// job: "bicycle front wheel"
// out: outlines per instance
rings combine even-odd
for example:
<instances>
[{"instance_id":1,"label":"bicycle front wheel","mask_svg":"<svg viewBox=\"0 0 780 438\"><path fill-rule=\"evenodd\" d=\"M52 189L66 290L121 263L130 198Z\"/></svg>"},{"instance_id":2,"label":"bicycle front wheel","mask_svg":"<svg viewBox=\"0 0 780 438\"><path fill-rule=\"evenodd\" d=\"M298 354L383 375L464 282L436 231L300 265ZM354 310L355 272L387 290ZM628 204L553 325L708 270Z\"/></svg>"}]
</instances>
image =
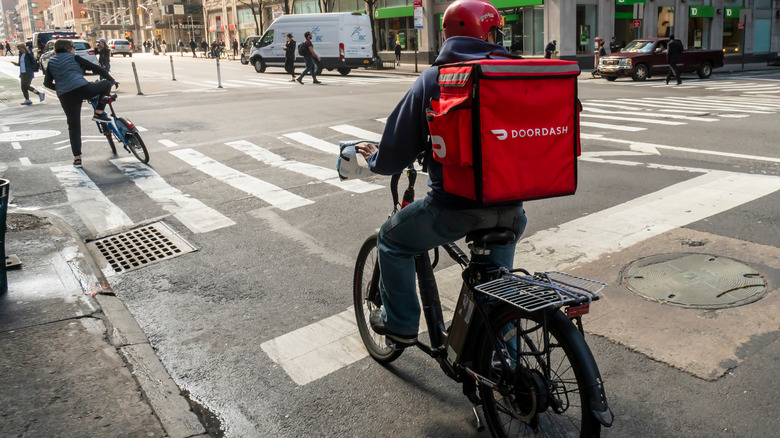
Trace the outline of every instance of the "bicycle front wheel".
<instances>
[{"instance_id":1,"label":"bicycle front wheel","mask_svg":"<svg viewBox=\"0 0 780 438\"><path fill-rule=\"evenodd\" d=\"M357 326L361 337L370 355L377 361L381 363L388 363L398 358L403 350L388 346L385 337L374 332L369 323L369 316L375 309L381 309L381 302L378 296L372 301L369 292L373 288L378 288L379 272L377 242L377 235L375 234L365 241L360 250L357 259L354 274L353 295Z\"/></svg>"},{"instance_id":2,"label":"bicycle front wheel","mask_svg":"<svg viewBox=\"0 0 780 438\"><path fill-rule=\"evenodd\" d=\"M110 131L106 131L105 135L110 146L111 150L114 155L116 155L116 146L114 141L112 132Z\"/></svg>"},{"instance_id":3,"label":"bicycle front wheel","mask_svg":"<svg viewBox=\"0 0 780 438\"><path fill-rule=\"evenodd\" d=\"M583 369L582 358L578 351L589 350L583 337L570 320L559 310L547 313L547 322L549 333L549 351L544 351L543 315L528 313L507 305L491 312L491 322L497 338L496 342L509 367L504 367L494 345L485 330L479 343L480 347L475 363L477 373L495 382L502 380L503 391L480 384L480 392L483 408L488 425L494 437L569 437L592 438L600 436L601 424L592 416Z\"/></svg>"},{"instance_id":4,"label":"bicycle front wheel","mask_svg":"<svg viewBox=\"0 0 780 438\"><path fill-rule=\"evenodd\" d=\"M131 135L127 135L127 139L131 153L141 162L145 164L149 162L149 155L146 147L144 143L139 134L136 132Z\"/></svg>"}]
</instances>

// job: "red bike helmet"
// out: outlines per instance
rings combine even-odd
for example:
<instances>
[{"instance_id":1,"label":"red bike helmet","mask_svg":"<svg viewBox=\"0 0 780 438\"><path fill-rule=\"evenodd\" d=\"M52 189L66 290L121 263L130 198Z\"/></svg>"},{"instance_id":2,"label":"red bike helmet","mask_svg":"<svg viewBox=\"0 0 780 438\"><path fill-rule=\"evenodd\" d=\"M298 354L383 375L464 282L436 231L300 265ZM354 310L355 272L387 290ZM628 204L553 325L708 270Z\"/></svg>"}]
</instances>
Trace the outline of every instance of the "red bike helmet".
<instances>
[{"instance_id":1,"label":"red bike helmet","mask_svg":"<svg viewBox=\"0 0 780 438\"><path fill-rule=\"evenodd\" d=\"M443 27L445 39L455 36L465 36L477 38L483 40L487 40L489 30L493 27L500 29L503 24L503 18L495 6L485 0L457 0L446 9L443 19Z\"/></svg>"}]
</instances>

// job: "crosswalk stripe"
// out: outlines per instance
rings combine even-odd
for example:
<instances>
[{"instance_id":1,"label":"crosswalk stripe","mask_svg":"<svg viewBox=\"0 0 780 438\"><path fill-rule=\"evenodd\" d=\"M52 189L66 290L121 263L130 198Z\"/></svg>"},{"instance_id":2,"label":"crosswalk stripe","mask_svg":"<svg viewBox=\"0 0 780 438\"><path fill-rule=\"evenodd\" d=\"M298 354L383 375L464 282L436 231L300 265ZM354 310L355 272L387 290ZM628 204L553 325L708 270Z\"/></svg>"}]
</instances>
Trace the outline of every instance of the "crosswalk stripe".
<instances>
[{"instance_id":1,"label":"crosswalk stripe","mask_svg":"<svg viewBox=\"0 0 780 438\"><path fill-rule=\"evenodd\" d=\"M204 233L234 225L234 222L217 211L183 193L178 189L171 186L149 166L139 162L131 157L109 160L152 199L194 233Z\"/></svg>"},{"instance_id":2,"label":"crosswalk stripe","mask_svg":"<svg viewBox=\"0 0 780 438\"><path fill-rule=\"evenodd\" d=\"M716 99L696 98L668 98L667 100L669 101L685 103L691 103L705 105L711 105L715 107L742 108L746 108L765 111L771 111L775 108L773 108L756 103L751 104L743 103L725 103L721 100Z\"/></svg>"},{"instance_id":3,"label":"crosswalk stripe","mask_svg":"<svg viewBox=\"0 0 780 438\"><path fill-rule=\"evenodd\" d=\"M647 128L616 125L601 123L589 122L581 121L579 126L595 128L608 129L620 131L635 132L646 130Z\"/></svg>"},{"instance_id":4,"label":"crosswalk stripe","mask_svg":"<svg viewBox=\"0 0 780 438\"><path fill-rule=\"evenodd\" d=\"M89 230L95 236L102 236L110 232L133 226L133 221L117 206L109 200L83 170L68 165L50 168L64 188L69 202Z\"/></svg>"},{"instance_id":5,"label":"crosswalk stripe","mask_svg":"<svg viewBox=\"0 0 780 438\"><path fill-rule=\"evenodd\" d=\"M169 152L173 155L191 165L200 171L209 175L237 189L245 192L283 210L288 210L313 203L313 201L303 198L279 187L231 168L212 159L190 148L187 148Z\"/></svg>"},{"instance_id":6,"label":"crosswalk stripe","mask_svg":"<svg viewBox=\"0 0 780 438\"><path fill-rule=\"evenodd\" d=\"M381 140L382 135L350 125L344 124L330 127L330 129L349 135L353 136L360 140L377 141L377 142Z\"/></svg>"},{"instance_id":7,"label":"crosswalk stripe","mask_svg":"<svg viewBox=\"0 0 780 438\"><path fill-rule=\"evenodd\" d=\"M250 156L263 163L311 177L320 181L354 193L364 193L382 188L382 186L359 180L341 180L335 168L335 162L333 168L327 168L307 163L289 160L266 149L246 141L242 140L226 143L225 144Z\"/></svg>"},{"instance_id":8,"label":"crosswalk stripe","mask_svg":"<svg viewBox=\"0 0 780 438\"><path fill-rule=\"evenodd\" d=\"M161 139L157 141L167 147L174 147L178 146L178 144L170 140L166 139Z\"/></svg>"},{"instance_id":9,"label":"crosswalk stripe","mask_svg":"<svg viewBox=\"0 0 780 438\"><path fill-rule=\"evenodd\" d=\"M746 94L769 94L780 93L780 89L776 89L776 90L769 91L765 90L761 91L748 91L744 93Z\"/></svg>"},{"instance_id":10,"label":"crosswalk stripe","mask_svg":"<svg viewBox=\"0 0 780 438\"><path fill-rule=\"evenodd\" d=\"M326 141L302 132L295 132L283 134L283 136L305 145L330 154L338 155L340 151L338 145Z\"/></svg>"},{"instance_id":11,"label":"crosswalk stripe","mask_svg":"<svg viewBox=\"0 0 780 438\"><path fill-rule=\"evenodd\" d=\"M765 176L715 171L671 186L602 211L584 216L551 229L541 231L519 241L514 264L534 270L563 270L596 260L606 254L624 249L668 231L701 220L780 190L780 178ZM261 348L274 362L278 363L296 384L305 385L368 356L358 334L353 311L348 310L262 343ZM461 268L456 265L437 272L436 277L443 298L457 292ZM697 203L691 204L690 199L696 199Z\"/></svg>"},{"instance_id":12,"label":"crosswalk stripe","mask_svg":"<svg viewBox=\"0 0 780 438\"><path fill-rule=\"evenodd\" d=\"M665 99L659 99L653 100L648 98L643 100L637 99L619 99L619 102L631 103L642 106L667 109L676 108L691 111L697 110L706 111L711 111L716 109L739 112L744 112L756 114L769 114L768 112L734 108L730 107L695 105L678 103L666 101Z\"/></svg>"},{"instance_id":13,"label":"crosswalk stripe","mask_svg":"<svg viewBox=\"0 0 780 438\"><path fill-rule=\"evenodd\" d=\"M605 119L617 121L629 121L646 123L650 124L671 125L683 125L687 123L681 122L670 121L662 120L653 120L646 118L636 118L615 116L611 114L609 115L603 114L605 115L593 114L584 112L579 115L582 117Z\"/></svg>"},{"instance_id":14,"label":"crosswalk stripe","mask_svg":"<svg viewBox=\"0 0 780 438\"><path fill-rule=\"evenodd\" d=\"M586 105L584 105L583 111L588 112L594 112L602 114L616 114L635 115L645 117L653 117L695 121L710 122L715 122L720 119L712 118L692 116L688 116L669 114L663 114L646 111L616 111L598 108L591 108Z\"/></svg>"}]
</instances>

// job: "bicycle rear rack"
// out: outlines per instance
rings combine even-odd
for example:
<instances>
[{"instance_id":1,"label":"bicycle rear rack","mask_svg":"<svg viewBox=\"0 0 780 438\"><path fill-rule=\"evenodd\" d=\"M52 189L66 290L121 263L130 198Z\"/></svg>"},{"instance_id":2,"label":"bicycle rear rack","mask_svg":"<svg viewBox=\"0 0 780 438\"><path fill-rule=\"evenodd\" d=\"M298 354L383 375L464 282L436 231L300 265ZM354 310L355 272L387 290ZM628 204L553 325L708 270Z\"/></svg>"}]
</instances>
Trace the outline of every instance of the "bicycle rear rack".
<instances>
[{"instance_id":1,"label":"bicycle rear rack","mask_svg":"<svg viewBox=\"0 0 780 438\"><path fill-rule=\"evenodd\" d=\"M559 272L545 272L532 275L517 275L503 268L501 268L501 278L475 286L474 290L513 305L524 311L533 312L549 308L559 308L563 306L574 306L591 302L596 296L607 284L605 283Z\"/></svg>"}]
</instances>

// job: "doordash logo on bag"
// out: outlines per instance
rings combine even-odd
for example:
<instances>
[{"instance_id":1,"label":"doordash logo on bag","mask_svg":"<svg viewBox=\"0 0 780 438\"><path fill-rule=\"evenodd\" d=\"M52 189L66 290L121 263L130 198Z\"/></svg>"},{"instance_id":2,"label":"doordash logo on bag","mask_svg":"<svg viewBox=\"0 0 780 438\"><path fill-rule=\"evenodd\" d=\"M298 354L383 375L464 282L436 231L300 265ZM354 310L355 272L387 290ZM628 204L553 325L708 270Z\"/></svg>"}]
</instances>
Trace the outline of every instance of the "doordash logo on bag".
<instances>
[{"instance_id":1,"label":"doordash logo on bag","mask_svg":"<svg viewBox=\"0 0 780 438\"><path fill-rule=\"evenodd\" d=\"M435 154L440 158L444 158L446 155L446 147L444 139L440 136L432 135L431 137L432 149Z\"/></svg>"},{"instance_id":2,"label":"doordash logo on bag","mask_svg":"<svg viewBox=\"0 0 780 438\"><path fill-rule=\"evenodd\" d=\"M557 126L559 127L539 128L515 129L507 131L503 129L491 130L498 140L504 140L510 137L514 139L515 138L535 137L567 134L569 127L567 126Z\"/></svg>"}]
</instances>

